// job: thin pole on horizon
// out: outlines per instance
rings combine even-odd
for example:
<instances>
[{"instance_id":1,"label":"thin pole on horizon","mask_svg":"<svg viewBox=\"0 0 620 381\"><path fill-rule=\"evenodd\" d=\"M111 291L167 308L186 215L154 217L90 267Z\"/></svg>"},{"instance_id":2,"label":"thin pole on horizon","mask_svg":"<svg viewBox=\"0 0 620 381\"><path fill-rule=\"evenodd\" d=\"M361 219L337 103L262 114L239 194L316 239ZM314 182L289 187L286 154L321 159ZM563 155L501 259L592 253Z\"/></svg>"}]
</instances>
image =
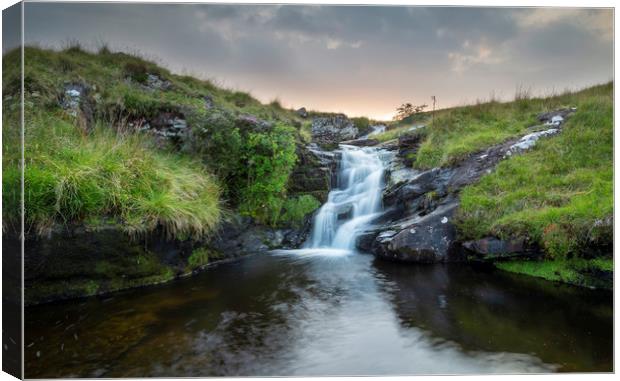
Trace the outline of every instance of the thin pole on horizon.
<instances>
[{"instance_id":1,"label":"thin pole on horizon","mask_svg":"<svg viewBox=\"0 0 620 381\"><path fill-rule=\"evenodd\" d=\"M436 97L433 95L431 98L433 102L433 109L432 114L431 127L434 127L434 118L436 102Z\"/></svg>"}]
</instances>

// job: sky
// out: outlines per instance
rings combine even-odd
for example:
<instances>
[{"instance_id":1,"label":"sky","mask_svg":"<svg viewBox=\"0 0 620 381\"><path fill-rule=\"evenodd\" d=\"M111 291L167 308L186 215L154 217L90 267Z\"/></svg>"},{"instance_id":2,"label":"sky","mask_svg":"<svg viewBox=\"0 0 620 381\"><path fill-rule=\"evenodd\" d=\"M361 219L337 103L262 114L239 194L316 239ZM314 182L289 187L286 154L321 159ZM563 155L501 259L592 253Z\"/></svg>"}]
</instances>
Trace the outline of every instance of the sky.
<instances>
[{"instance_id":1,"label":"sky","mask_svg":"<svg viewBox=\"0 0 620 381\"><path fill-rule=\"evenodd\" d=\"M400 103L428 104L432 95L436 96L438 108L465 104L494 97L507 100L513 97L517 88L530 89L533 94L545 94L613 80L613 11L609 9L547 8L471 8L449 7L260 5L184 4L107 4L25 3L25 42L58 49L73 39L94 50L104 41L114 50L138 52L176 72L210 79L223 86L249 92L265 103L278 98L284 106L346 113L350 116L367 116L377 119L390 119Z\"/></svg>"}]
</instances>

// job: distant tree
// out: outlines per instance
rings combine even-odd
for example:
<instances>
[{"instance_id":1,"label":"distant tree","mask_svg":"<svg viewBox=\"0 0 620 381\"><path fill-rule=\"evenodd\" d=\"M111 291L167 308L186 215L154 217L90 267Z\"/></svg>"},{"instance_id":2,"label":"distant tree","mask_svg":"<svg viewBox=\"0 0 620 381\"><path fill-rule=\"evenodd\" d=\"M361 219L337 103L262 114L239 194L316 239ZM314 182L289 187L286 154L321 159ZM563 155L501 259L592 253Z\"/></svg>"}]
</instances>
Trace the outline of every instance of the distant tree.
<instances>
[{"instance_id":1,"label":"distant tree","mask_svg":"<svg viewBox=\"0 0 620 381\"><path fill-rule=\"evenodd\" d=\"M404 103L396 109L397 115L393 118L396 120L402 120L413 115L423 112L423 110L429 106L425 104L419 105L413 105L410 103Z\"/></svg>"}]
</instances>

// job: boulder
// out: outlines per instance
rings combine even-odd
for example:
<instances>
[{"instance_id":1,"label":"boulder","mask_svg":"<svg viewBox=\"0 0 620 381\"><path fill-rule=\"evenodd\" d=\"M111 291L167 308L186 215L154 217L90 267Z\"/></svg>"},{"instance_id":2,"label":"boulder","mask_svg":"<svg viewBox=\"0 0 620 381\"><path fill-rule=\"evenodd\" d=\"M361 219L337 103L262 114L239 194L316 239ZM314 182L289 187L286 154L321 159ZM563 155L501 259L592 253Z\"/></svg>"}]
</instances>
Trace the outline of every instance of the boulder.
<instances>
[{"instance_id":1,"label":"boulder","mask_svg":"<svg viewBox=\"0 0 620 381\"><path fill-rule=\"evenodd\" d=\"M378 235L376 239L377 243L374 254L380 258L394 261L414 263L436 263L449 261L451 252L455 251L456 227L450 222L458 204L454 202L439 207L434 211L424 216L415 218L397 229L386 230Z\"/></svg>"},{"instance_id":2,"label":"boulder","mask_svg":"<svg viewBox=\"0 0 620 381\"><path fill-rule=\"evenodd\" d=\"M304 118L304 119L308 117L308 115L307 111L305 107L302 107L297 110L296 109L296 113L299 117Z\"/></svg>"},{"instance_id":3,"label":"boulder","mask_svg":"<svg viewBox=\"0 0 620 381\"><path fill-rule=\"evenodd\" d=\"M352 121L348 119L346 115L342 114L337 114L332 116L318 117L313 119L312 126L312 140L320 145L331 146L335 145L342 141L355 139L358 134L358 130Z\"/></svg>"}]
</instances>

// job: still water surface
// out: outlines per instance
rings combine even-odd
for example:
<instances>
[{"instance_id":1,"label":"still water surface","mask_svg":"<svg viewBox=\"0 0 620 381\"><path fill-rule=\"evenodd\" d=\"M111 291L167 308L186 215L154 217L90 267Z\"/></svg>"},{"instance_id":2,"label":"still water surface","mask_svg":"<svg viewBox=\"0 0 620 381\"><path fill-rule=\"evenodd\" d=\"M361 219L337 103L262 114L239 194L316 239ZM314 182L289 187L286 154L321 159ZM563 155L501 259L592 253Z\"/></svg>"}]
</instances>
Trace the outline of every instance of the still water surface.
<instances>
[{"instance_id":1,"label":"still water surface","mask_svg":"<svg viewBox=\"0 0 620 381\"><path fill-rule=\"evenodd\" d=\"M53 377L217 376L368 375L547 372L554 371L612 371L612 293L588 290L462 265L407 266L378 261L365 254L337 255L308 255L305 251L247 257L237 262L219 265L191 278L156 287L128 291L105 297L36 306L26 309L26 376L30 378Z\"/></svg>"}]
</instances>

